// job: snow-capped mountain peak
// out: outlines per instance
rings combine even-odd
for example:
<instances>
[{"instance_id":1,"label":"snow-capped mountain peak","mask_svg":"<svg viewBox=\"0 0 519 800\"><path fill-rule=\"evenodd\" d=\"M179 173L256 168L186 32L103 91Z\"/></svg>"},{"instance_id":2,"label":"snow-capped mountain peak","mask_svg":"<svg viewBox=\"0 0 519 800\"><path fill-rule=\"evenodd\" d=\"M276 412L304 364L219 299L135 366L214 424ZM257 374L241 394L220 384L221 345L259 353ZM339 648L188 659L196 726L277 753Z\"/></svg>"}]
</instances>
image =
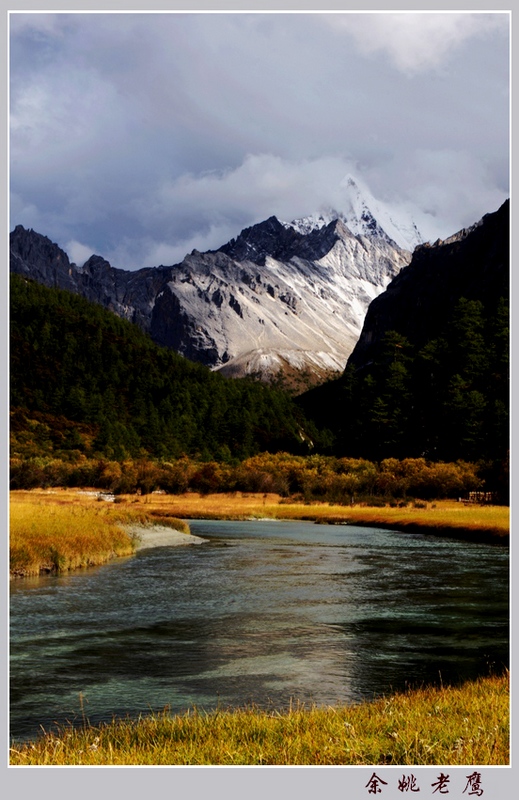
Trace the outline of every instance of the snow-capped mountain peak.
<instances>
[{"instance_id":1,"label":"snow-capped mountain peak","mask_svg":"<svg viewBox=\"0 0 519 800\"><path fill-rule=\"evenodd\" d=\"M418 244L422 244L424 240L413 220L405 212L398 209L391 209L384 203L376 199L365 185L351 175L346 175L340 184L340 209L329 207L321 208L318 213L294 220L289 223L282 223L287 227L291 227L303 234L307 234L314 230L322 228L337 219L341 220L354 235L375 236L395 243L401 248L412 252Z\"/></svg>"},{"instance_id":2,"label":"snow-capped mountain peak","mask_svg":"<svg viewBox=\"0 0 519 800\"><path fill-rule=\"evenodd\" d=\"M378 223L362 207L360 220L350 214L347 225L335 211L320 215L306 235L272 217L248 228L219 249L202 253L194 251L174 266L152 267L133 272L113 268L100 256L92 256L79 271L64 252L45 237L17 226L11 236L11 270L48 284L75 291L140 325L156 342L232 377L253 374L269 381L283 377L297 392L342 371L359 337L368 306L411 259L410 251L397 246L382 230L369 234ZM352 234L350 227L367 233L363 237Z\"/></svg>"}]
</instances>

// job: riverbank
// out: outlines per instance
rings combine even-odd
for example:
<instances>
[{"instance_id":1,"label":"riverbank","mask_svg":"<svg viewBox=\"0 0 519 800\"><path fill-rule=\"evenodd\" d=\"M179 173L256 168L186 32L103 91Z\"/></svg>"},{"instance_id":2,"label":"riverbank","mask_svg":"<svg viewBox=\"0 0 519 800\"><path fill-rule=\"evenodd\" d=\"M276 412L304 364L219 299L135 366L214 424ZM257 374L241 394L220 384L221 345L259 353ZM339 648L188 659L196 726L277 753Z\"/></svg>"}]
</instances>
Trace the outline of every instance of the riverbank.
<instances>
[{"instance_id":1,"label":"riverbank","mask_svg":"<svg viewBox=\"0 0 519 800\"><path fill-rule=\"evenodd\" d=\"M471 681L459 687L423 688L355 705L320 709L293 708L284 712L251 708L208 712L192 710L182 715L170 716L167 712L133 721L116 721L102 726L90 726L87 721L78 729L66 728L44 734L36 741L10 747L10 764L16 766L41 765L259 765L507 765L509 761L509 685L508 674Z\"/></svg>"},{"instance_id":2,"label":"riverbank","mask_svg":"<svg viewBox=\"0 0 519 800\"><path fill-rule=\"evenodd\" d=\"M411 533L425 533L504 545L509 544L510 509L505 506L467 504L448 500L432 502L415 501L395 506L381 504L377 506L298 502L275 494L259 494L241 493L204 495L191 492L180 495L165 495L155 494L143 499L149 509L151 515L163 518L170 514L183 519L251 519L305 520L323 524L350 524L373 527L392 528Z\"/></svg>"},{"instance_id":3,"label":"riverbank","mask_svg":"<svg viewBox=\"0 0 519 800\"><path fill-rule=\"evenodd\" d=\"M10 576L16 578L33 576L43 573L59 573L103 564L114 558L133 555L139 547L154 546L151 542L158 541L169 544L192 543L197 537L191 538L188 523L170 516L157 525L157 517L152 518L139 504L132 505L98 502L99 495L89 492L46 492L42 491L11 492L10 501Z\"/></svg>"},{"instance_id":4,"label":"riverbank","mask_svg":"<svg viewBox=\"0 0 519 800\"><path fill-rule=\"evenodd\" d=\"M152 524L152 525L133 524L124 526L126 530L132 539L136 550L140 550L152 547L202 545L206 540L200 537L193 535L185 530L181 530L163 525Z\"/></svg>"},{"instance_id":5,"label":"riverbank","mask_svg":"<svg viewBox=\"0 0 519 800\"><path fill-rule=\"evenodd\" d=\"M20 577L47 572L57 572L103 564L111 558L132 555L139 543L132 526L160 526L189 535L189 525L183 520L196 519L253 519L304 520L324 524L350 524L395 529L412 533L429 533L475 541L507 545L509 541L509 507L468 505L451 501L416 502L394 507L388 505L372 507L365 505L343 506L338 504L293 502L276 494L253 494L241 493L204 495L192 492L179 495L154 494L109 496L92 490L56 489L11 492L10 513L10 575ZM193 542L176 538L176 543Z\"/></svg>"}]
</instances>

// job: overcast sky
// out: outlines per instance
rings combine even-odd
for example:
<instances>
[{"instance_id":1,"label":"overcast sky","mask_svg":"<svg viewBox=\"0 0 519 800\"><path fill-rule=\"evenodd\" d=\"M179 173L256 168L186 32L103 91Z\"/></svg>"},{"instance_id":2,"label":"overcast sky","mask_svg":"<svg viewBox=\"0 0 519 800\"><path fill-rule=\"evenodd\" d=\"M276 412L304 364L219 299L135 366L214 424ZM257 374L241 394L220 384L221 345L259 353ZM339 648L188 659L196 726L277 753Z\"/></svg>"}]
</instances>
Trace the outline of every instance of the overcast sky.
<instances>
[{"instance_id":1,"label":"overcast sky","mask_svg":"<svg viewBox=\"0 0 519 800\"><path fill-rule=\"evenodd\" d=\"M365 181L376 198L411 214L426 239L444 238L497 209L509 194L509 16L502 13L373 13L87 14L10 14L10 124L11 230L18 223L49 236L80 265L92 252L104 256L115 266L129 269L179 262L187 252L219 247L245 227L273 215L288 221L328 206L341 208L341 180L350 172Z\"/></svg>"}]
</instances>

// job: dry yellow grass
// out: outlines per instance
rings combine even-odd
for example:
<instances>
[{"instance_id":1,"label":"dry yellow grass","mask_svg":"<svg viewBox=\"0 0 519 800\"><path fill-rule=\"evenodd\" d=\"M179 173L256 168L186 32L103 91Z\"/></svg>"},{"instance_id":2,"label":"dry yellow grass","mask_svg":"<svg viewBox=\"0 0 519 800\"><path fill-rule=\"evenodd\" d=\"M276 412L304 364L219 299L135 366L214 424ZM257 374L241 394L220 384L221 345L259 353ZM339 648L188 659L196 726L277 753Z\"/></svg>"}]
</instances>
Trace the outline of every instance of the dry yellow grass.
<instances>
[{"instance_id":1,"label":"dry yellow grass","mask_svg":"<svg viewBox=\"0 0 519 800\"><path fill-rule=\"evenodd\" d=\"M459 503L454 501L437 501L433 503L425 503L422 509L411 504L404 508L335 505L327 503L294 503L283 501L278 494L218 494L200 495L194 492L180 495L165 495L155 494L141 499L152 515L165 516L169 514L186 519L206 518L221 519L270 518L282 520L312 520L317 522L370 524L376 526L396 527L405 530L428 530L433 532L454 531L481 532L503 540L507 539L509 532L509 508L504 506L491 506Z\"/></svg>"},{"instance_id":2,"label":"dry yellow grass","mask_svg":"<svg viewBox=\"0 0 519 800\"><path fill-rule=\"evenodd\" d=\"M66 491L46 492L41 490L12 492L10 500L10 571L13 576L37 575L41 572L59 572L102 564L114 557L131 555L135 549L134 542L123 526L136 523L145 524L151 521L146 509L137 504L132 505L97 502L95 495ZM179 527L177 520L169 519L169 523L174 527Z\"/></svg>"},{"instance_id":3,"label":"dry yellow grass","mask_svg":"<svg viewBox=\"0 0 519 800\"><path fill-rule=\"evenodd\" d=\"M223 710L208 713L193 711L175 717L165 713L133 721L120 721L98 727L86 725L80 729L64 729L44 735L37 742L12 746L10 765L332 765L366 765L389 764L407 765L448 764L504 765L509 763L509 693L508 676L477 679L460 687L425 688L356 705L330 708L296 708L284 713L251 708Z\"/></svg>"},{"instance_id":4,"label":"dry yellow grass","mask_svg":"<svg viewBox=\"0 0 519 800\"><path fill-rule=\"evenodd\" d=\"M224 519L271 518L281 520L311 520L316 522L336 524L347 523L395 528L410 532L423 531L507 543L509 533L509 511L508 507L467 505L450 501L423 504L424 508L411 505L403 508L334 505L326 503L290 503L274 494L219 494L201 495L194 493L179 495L154 494L143 496L128 495L117 498L117 503L98 502L95 491L68 489L44 490L12 491L10 507L11 527L10 550L12 575L36 574L43 570L65 570L103 563L113 557L133 553L133 543L122 527L127 524L158 522L179 528L179 519Z\"/></svg>"}]
</instances>

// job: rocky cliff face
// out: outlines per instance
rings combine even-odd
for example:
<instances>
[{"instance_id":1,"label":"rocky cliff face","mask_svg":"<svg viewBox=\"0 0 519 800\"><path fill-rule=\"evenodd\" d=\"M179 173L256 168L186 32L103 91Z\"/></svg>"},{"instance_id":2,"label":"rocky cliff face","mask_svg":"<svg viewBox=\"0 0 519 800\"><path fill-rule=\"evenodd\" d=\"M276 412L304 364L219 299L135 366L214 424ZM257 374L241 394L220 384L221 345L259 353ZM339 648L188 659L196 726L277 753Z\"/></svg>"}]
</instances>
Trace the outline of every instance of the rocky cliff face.
<instances>
[{"instance_id":1,"label":"rocky cliff face","mask_svg":"<svg viewBox=\"0 0 519 800\"><path fill-rule=\"evenodd\" d=\"M476 224L432 245L422 245L416 248L410 264L397 275L383 292L370 305L359 339L347 363L359 368L370 364L385 333L393 329L419 347L439 333L451 315L454 307L461 298L482 301L485 306L492 306L501 297L509 297L509 200L497 211L486 215Z\"/></svg>"},{"instance_id":2,"label":"rocky cliff face","mask_svg":"<svg viewBox=\"0 0 519 800\"><path fill-rule=\"evenodd\" d=\"M67 254L47 237L18 225L10 236L10 267L11 271L30 278L50 287L60 288L83 295L92 302L97 302L122 317L140 325L144 329L149 331L149 323L156 295L164 283L166 271L162 268L145 269L134 272L114 268L102 257L93 254L81 268L70 262Z\"/></svg>"},{"instance_id":3,"label":"rocky cliff face","mask_svg":"<svg viewBox=\"0 0 519 800\"><path fill-rule=\"evenodd\" d=\"M26 230L19 224L10 235L10 271L29 277L48 286L61 288L71 291L78 292L75 265L71 264L66 253L49 239L31 230Z\"/></svg>"},{"instance_id":4,"label":"rocky cliff face","mask_svg":"<svg viewBox=\"0 0 519 800\"><path fill-rule=\"evenodd\" d=\"M360 333L368 306L411 259L411 253L395 244L387 235L353 234L343 219L335 219L303 232L272 217L246 230L219 250L202 253L194 251L178 265L129 271L114 268L100 256L92 256L81 268L70 262L66 254L46 237L17 225L11 236L11 270L44 283L81 294L142 327L158 343L231 376L254 374L269 382L282 375L298 389L320 382L331 374L342 371Z\"/></svg>"}]
</instances>

